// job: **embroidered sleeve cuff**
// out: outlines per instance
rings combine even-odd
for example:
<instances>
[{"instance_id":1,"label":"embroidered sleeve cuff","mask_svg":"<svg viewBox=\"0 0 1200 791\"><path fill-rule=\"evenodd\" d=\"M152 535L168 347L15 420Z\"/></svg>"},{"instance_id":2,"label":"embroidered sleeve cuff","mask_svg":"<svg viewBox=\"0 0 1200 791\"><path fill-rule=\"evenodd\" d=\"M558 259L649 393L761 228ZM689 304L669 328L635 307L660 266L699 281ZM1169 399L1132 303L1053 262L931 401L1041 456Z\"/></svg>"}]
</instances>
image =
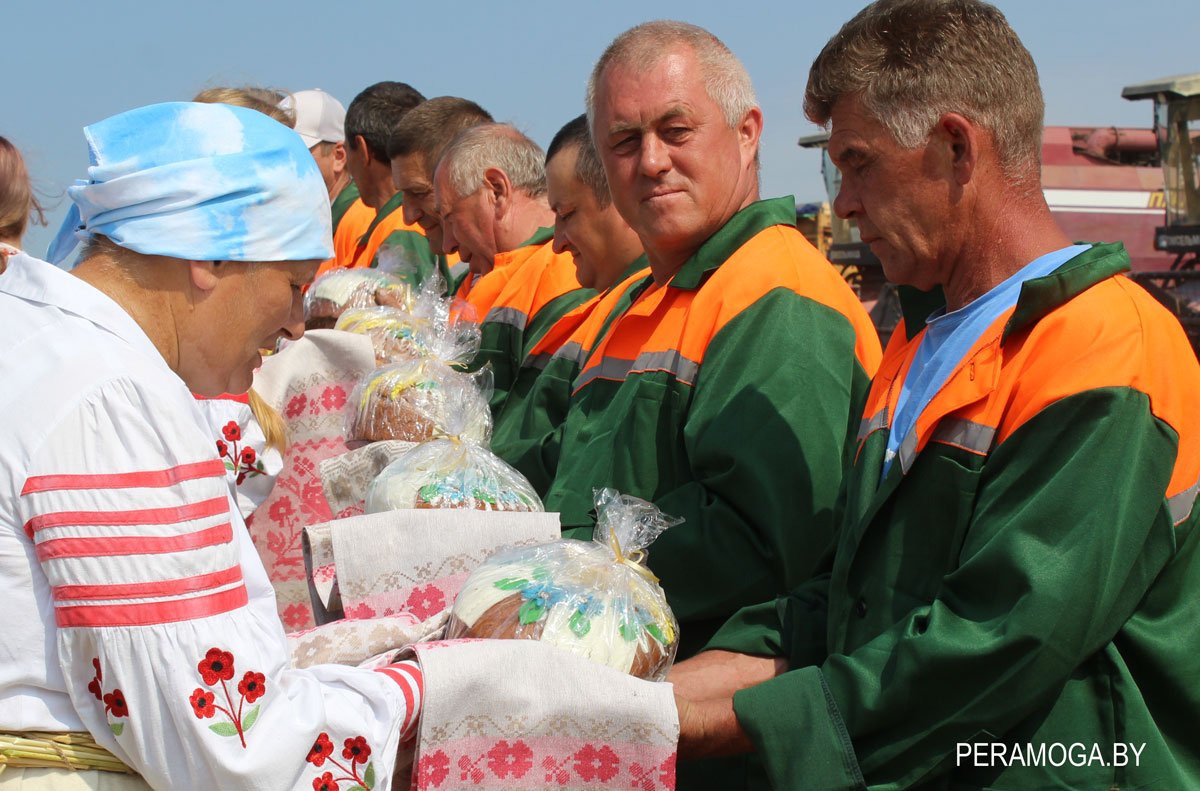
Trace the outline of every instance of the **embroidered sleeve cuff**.
<instances>
[{"instance_id":1,"label":"embroidered sleeve cuff","mask_svg":"<svg viewBox=\"0 0 1200 791\"><path fill-rule=\"evenodd\" d=\"M400 687L406 703L406 713L401 728L401 744L414 736L420 713L423 694L423 675L419 664L413 660L406 660L377 669L392 680Z\"/></svg>"}]
</instances>

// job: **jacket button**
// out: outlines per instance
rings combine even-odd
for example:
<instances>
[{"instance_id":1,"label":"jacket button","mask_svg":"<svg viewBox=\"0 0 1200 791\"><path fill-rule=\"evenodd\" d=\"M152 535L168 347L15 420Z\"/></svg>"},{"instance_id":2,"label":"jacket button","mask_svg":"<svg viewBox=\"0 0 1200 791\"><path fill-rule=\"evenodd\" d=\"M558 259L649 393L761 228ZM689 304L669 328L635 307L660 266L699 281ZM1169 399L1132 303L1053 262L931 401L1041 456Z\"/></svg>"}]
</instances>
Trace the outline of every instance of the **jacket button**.
<instances>
[{"instance_id":1,"label":"jacket button","mask_svg":"<svg viewBox=\"0 0 1200 791\"><path fill-rule=\"evenodd\" d=\"M868 606L866 601L863 597L859 597L856 601L854 607L856 615L861 618L865 618L868 611Z\"/></svg>"}]
</instances>

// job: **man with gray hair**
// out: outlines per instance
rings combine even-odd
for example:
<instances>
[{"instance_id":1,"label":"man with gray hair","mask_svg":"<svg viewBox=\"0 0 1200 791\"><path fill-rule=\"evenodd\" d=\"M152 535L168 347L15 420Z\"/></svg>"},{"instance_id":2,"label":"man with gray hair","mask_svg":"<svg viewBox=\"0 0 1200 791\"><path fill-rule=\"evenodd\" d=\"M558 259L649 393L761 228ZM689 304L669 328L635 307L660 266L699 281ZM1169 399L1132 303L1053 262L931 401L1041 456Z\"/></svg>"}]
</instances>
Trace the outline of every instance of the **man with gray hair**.
<instances>
[{"instance_id":1,"label":"man with gray hair","mask_svg":"<svg viewBox=\"0 0 1200 791\"><path fill-rule=\"evenodd\" d=\"M1194 637L1200 627L1200 537L1194 505L1200 478L1200 367L1177 320L1122 273L1130 264L1121 244L1073 244L1058 228L1038 185L1042 102L1035 63L999 10L978 0L881 0L858 13L821 51L810 71L804 106L813 122L830 124L829 155L843 176L834 211L855 221L892 281L920 288L904 294L905 319L893 335L866 403L830 573L773 602L743 610L714 637L705 653L673 670L681 717L681 757L757 749L776 788L922 788L997 789L1200 787L1200 742L1194 735L1200 704L1200 657Z\"/></svg>"},{"instance_id":2,"label":"man with gray hair","mask_svg":"<svg viewBox=\"0 0 1200 791\"><path fill-rule=\"evenodd\" d=\"M474 126L459 133L445 149L434 172L435 210L442 220L443 253L457 253L471 270L462 290L481 318L482 343L473 368L491 362L494 376L493 414L498 414L525 356L546 331L566 313L596 293L579 287L571 256L553 250L553 215L547 203L544 155L540 147L510 124L493 123Z\"/></svg>"},{"instance_id":3,"label":"man with gray hair","mask_svg":"<svg viewBox=\"0 0 1200 791\"><path fill-rule=\"evenodd\" d=\"M556 477L545 498L547 510L560 511L565 536L591 538L591 489L609 487L650 501L686 522L666 531L651 548L649 559L681 624L680 657L692 655L740 607L783 593L814 575L831 538L843 464L850 459L861 406L880 355L878 338L860 303L836 271L795 229L795 199L759 200L757 156L762 119L746 69L714 35L679 22L651 22L625 32L608 47L593 71L588 92L590 126L615 206L641 239L653 275L592 349L574 385L562 434ZM740 787L746 780L705 771L709 786Z\"/></svg>"}]
</instances>

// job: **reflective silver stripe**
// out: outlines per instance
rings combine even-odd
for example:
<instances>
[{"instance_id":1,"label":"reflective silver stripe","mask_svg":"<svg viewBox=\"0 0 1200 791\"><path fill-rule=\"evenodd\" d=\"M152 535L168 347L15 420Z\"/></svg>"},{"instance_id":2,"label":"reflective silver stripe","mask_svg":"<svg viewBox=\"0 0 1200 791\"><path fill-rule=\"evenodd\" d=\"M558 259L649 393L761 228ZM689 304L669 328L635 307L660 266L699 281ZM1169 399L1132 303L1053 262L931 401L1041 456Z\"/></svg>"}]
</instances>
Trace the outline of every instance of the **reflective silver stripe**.
<instances>
[{"instance_id":1,"label":"reflective silver stripe","mask_svg":"<svg viewBox=\"0 0 1200 791\"><path fill-rule=\"evenodd\" d=\"M596 378L602 378L623 381L630 373L637 372L662 370L670 373L679 381L685 384L693 385L700 368L700 364L681 355L677 350L659 352L644 352L633 361L607 357L585 371L575 383L575 389L578 390Z\"/></svg>"},{"instance_id":2,"label":"reflective silver stripe","mask_svg":"<svg viewBox=\"0 0 1200 791\"><path fill-rule=\"evenodd\" d=\"M528 320L528 315L517 309L509 307L494 307L488 311L483 323L497 323L509 325L523 331Z\"/></svg>"},{"instance_id":3,"label":"reflective silver stripe","mask_svg":"<svg viewBox=\"0 0 1200 791\"><path fill-rule=\"evenodd\" d=\"M899 450L898 455L903 473L907 474L917 455L916 450L918 439L915 424L901 444Z\"/></svg>"},{"instance_id":4,"label":"reflective silver stripe","mask_svg":"<svg viewBox=\"0 0 1200 791\"><path fill-rule=\"evenodd\" d=\"M994 427L961 418L948 417L940 420L930 439L958 447L980 455L985 455L990 451L996 432Z\"/></svg>"},{"instance_id":5,"label":"reflective silver stripe","mask_svg":"<svg viewBox=\"0 0 1200 791\"><path fill-rule=\"evenodd\" d=\"M886 417L887 413L886 407L879 409L871 418L864 418L861 422L857 438L860 442L876 430L887 427Z\"/></svg>"},{"instance_id":6,"label":"reflective silver stripe","mask_svg":"<svg viewBox=\"0 0 1200 791\"><path fill-rule=\"evenodd\" d=\"M1200 479L1195 484L1181 492L1167 499L1174 525L1179 525L1191 515L1197 495L1200 491Z\"/></svg>"},{"instance_id":7,"label":"reflective silver stripe","mask_svg":"<svg viewBox=\"0 0 1200 791\"><path fill-rule=\"evenodd\" d=\"M580 343L573 341L568 341L561 346L553 355L554 358L560 358L565 359L579 367L581 367L585 364L587 356L583 348Z\"/></svg>"},{"instance_id":8,"label":"reflective silver stripe","mask_svg":"<svg viewBox=\"0 0 1200 791\"><path fill-rule=\"evenodd\" d=\"M660 352L642 352L634 362L633 370L639 371L654 370L662 370L672 373L676 379L687 384L693 384L698 374L700 365L696 362L684 357L676 350Z\"/></svg>"},{"instance_id":9,"label":"reflective silver stripe","mask_svg":"<svg viewBox=\"0 0 1200 791\"><path fill-rule=\"evenodd\" d=\"M522 363L522 368L534 368L540 370L544 370L553 356L548 353L530 354Z\"/></svg>"}]
</instances>

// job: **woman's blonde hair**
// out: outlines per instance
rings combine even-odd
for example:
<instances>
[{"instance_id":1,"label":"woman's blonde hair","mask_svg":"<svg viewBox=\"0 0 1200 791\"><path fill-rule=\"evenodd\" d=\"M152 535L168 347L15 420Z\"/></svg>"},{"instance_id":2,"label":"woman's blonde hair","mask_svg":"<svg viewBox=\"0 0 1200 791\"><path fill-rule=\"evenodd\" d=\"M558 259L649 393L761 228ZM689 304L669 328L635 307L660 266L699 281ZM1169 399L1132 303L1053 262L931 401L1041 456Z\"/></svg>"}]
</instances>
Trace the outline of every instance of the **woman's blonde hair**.
<instances>
[{"instance_id":1,"label":"woman's blonde hair","mask_svg":"<svg viewBox=\"0 0 1200 791\"><path fill-rule=\"evenodd\" d=\"M23 234L31 217L36 215L36 222L45 226L45 219L43 210L33 193L30 177L19 151L10 141L0 135L0 239L12 239L19 240Z\"/></svg>"},{"instance_id":2,"label":"woman's blonde hair","mask_svg":"<svg viewBox=\"0 0 1200 791\"><path fill-rule=\"evenodd\" d=\"M290 94L286 92L274 89L247 86L243 87L215 87L203 90L191 100L200 103L222 103L258 111L291 128L295 126L295 118L293 113L280 107L280 102Z\"/></svg>"}]
</instances>

